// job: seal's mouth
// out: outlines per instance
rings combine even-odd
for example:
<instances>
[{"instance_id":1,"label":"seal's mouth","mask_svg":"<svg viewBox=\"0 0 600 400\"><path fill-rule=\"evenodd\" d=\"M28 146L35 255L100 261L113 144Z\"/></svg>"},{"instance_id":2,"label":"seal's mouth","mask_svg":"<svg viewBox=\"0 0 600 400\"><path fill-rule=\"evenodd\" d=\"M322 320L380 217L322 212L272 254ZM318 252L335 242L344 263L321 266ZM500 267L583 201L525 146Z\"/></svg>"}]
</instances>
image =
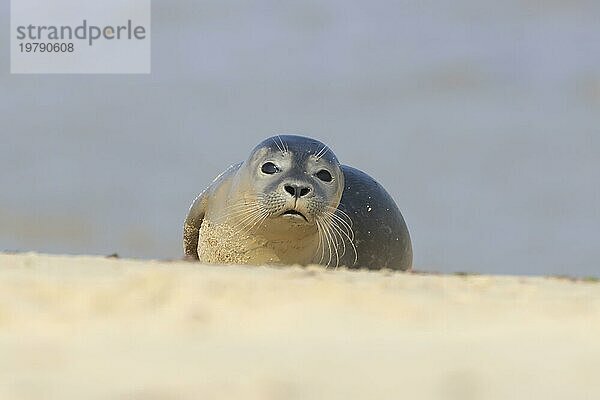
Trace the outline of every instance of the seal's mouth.
<instances>
[{"instance_id":1,"label":"seal's mouth","mask_svg":"<svg viewBox=\"0 0 600 400\"><path fill-rule=\"evenodd\" d=\"M280 215L285 216L287 216L293 218L301 218L308 222L308 220L305 215L298 211L294 209L293 209L285 211Z\"/></svg>"}]
</instances>

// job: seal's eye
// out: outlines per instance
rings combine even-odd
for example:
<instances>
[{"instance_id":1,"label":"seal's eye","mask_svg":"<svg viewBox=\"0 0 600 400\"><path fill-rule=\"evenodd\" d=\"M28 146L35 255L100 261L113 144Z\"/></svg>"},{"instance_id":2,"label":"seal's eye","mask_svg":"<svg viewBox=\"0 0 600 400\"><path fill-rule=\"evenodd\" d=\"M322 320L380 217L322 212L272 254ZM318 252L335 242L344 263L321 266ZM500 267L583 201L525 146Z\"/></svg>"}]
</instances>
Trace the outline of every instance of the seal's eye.
<instances>
[{"instance_id":1,"label":"seal's eye","mask_svg":"<svg viewBox=\"0 0 600 400\"><path fill-rule=\"evenodd\" d=\"M264 164L263 164L261 168L261 171L266 174L274 174L277 172L279 172L279 168L273 163L272 162L268 162Z\"/></svg>"},{"instance_id":2,"label":"seal's eye","mask_svg":"<svg viewBox=\"0 0 600 400\"><path fill-rule=\"evenodd\" d=\"M333 178L329 171L323 169L323 170L318 171L316 174L317 178L325 182L331 182Z\"/></svg>"}]
</instances>

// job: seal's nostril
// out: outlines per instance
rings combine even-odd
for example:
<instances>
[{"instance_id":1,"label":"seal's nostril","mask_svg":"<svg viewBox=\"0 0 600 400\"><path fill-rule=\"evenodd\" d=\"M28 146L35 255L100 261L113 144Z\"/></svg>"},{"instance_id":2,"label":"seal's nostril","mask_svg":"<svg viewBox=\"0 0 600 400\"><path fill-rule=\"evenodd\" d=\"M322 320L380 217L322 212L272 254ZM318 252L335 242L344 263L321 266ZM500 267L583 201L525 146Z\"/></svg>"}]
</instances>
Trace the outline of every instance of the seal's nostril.
<instances>
[{"instance_id":1,"label":"seal's nostril","mask_svg":"<svg viewBox=\"0 0 600 400\"><path fill-rule=\"evenodd\" d=\"M298 185L294 184L284 185L284 190L292 196L298 198L306 196L311 190L311 188L306 186L302 187Z\"/></svg>"},{"instance_id":2,"label":"seal's nostril","mask_svg":"<svg viewBox=\"0 0 600 400\"><path fill-rule=\"evenodd\" d=\"M291 196L295 197L296 195L296 188L293 186L287 185L285 186L284 187L285 191L289 193Z\"/></svg>"}]
</instances>

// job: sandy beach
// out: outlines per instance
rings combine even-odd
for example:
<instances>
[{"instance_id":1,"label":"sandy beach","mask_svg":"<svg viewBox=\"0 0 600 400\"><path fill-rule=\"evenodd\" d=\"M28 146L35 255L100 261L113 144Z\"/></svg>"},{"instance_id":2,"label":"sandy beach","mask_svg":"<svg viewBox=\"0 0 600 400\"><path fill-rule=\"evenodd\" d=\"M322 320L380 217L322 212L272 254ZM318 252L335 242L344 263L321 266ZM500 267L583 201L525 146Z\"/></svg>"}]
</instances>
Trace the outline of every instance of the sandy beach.
<instances>
[{"instance_id":1,"label":"sandy beach","mask_svg":"<svg viewBox=\"0 0 600 400\"><path fill-rule=\"evenodd\" d=\"M347 399L351 398L470 399L600 399L600 284L593 281L538 277L430 275L291 267L287 268L206 266L197 264L29 254L0 255L0 399Z\"/></svg>"}]
</instances>

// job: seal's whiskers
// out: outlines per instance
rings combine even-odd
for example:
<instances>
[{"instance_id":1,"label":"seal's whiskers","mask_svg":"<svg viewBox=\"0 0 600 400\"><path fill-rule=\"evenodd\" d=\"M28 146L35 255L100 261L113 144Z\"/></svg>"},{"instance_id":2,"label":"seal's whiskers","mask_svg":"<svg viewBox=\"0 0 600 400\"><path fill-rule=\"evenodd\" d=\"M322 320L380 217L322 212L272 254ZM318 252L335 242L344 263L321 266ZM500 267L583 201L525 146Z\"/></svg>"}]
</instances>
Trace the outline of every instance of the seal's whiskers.
<instances>
[{"instance_id":1,"label":"seal's whiskers","mask_svg":"<svg viewBox=\"0 0 600 400\"><path fill-rule=\"evenodd\" d=\"M270 214L262 205L261 200L263 200L265 196L261 194L258 194L255 200L245 199L223 208L224 213L220 217L216 218L216 222L222 222L235 221L235 224L231 225L232 231L236 235L250 231L257 225L261 224Z\"/></svg>"},{"instance_id":2,"label":"seal's whiskers","mask_svg":"<svg viewBox=\"0 0 600 400\"><path fill-rule=\"evenodd\" d=\"M327 245L329 254L328 261L324 264L328 268L334 259L336 262L335 267L339 267L340 258L344 257L347 251L347 247L346 242L348 242L354 254L354 260L353 265L357 260L357 250L354 241L354 232L352 228L352 221L347 214L340 210L333 207L328 207L322 211L322 217L316 219L316 223L319 236L319 244L316 254L321 247L321 257L318 263L323 264L325 257L325 244Z\"/></svg>"}]
</instances>

